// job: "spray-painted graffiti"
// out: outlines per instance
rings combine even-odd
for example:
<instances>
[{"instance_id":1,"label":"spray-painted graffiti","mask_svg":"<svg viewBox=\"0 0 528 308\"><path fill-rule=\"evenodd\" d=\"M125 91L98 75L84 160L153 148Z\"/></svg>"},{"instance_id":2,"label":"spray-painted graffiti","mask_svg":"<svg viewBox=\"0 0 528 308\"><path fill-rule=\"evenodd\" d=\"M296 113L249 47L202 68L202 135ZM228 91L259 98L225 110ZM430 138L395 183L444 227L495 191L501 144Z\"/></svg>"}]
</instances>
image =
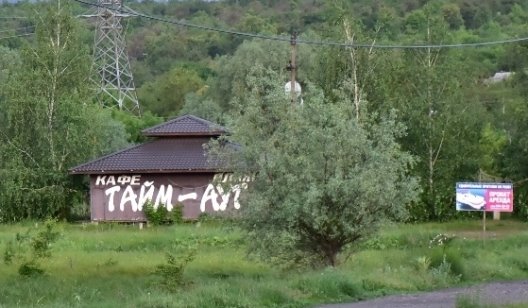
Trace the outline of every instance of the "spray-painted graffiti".
<instances>
[{"instance_id":1,"label":"spray-painted graffiti","mask_svg":"<svg viewBox=\"0 0 528 308\"><path fill-rule=\"evenodd\" d=\"M184 203L188 201L199 201L199 207L201 212L205 212L211 209L216 212L226 210L231 203L234 209L239 209L240 205L239 200L241 191L247 188L250 181L250 177L245 177L240 179L230 186L227 185L234 182L231 174L215 174L213 181L205 186L189 188L170 183L158 183L154 180L142 180L142 175L100 175L95 178L95 188L99 188L103 189L108 211L113 212L117 210L122 212L131 210L133 212L142 211L144 205L148 202L152 202L155 208L162 206L166 207L170 212L177 203Z\"/></svg>"}]
</instances>

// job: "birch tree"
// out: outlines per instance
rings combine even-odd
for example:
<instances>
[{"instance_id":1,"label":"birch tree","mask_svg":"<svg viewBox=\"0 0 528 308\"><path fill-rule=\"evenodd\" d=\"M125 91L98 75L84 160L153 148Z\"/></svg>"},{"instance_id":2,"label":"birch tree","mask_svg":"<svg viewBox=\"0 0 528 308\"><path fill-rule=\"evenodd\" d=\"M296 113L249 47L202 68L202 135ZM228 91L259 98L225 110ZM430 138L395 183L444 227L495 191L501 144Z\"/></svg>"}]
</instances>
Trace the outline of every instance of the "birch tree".
<instances>
[{"instance_id":1,"label":"birch tree","mask_svg":"<svg viewBox=\"0 0 528 308\"><path fill-rule=\"evenodd\" d=\"M392 80L393 97L391 106L398 109L409 129L407 137L401 138L404 147L420 159L416 169L421 177L423 190L422 201L413 210L413 219L449 219L455 212L451 202L453 186L456 181L469 180L477 173L480 153L479 142L484 116L482 107L475 97L466 97L464 90L469 87L471 80L470 71L455 53L460 52L430 47L426 48L406 50L401 53L401 62L397 62L398 57L394 57L396 63L390 73L397 77ZM448 43L447 25L441 16L436 16L430 7L426 7L423 12L415 12L415 25L413 29L417 34L416 39L421 37L425 45L436 43Z\"/></svg>"},{"instance_id":2,"label":"birch tree","mask_svg":"<svg viewBox=\"0 0 528 308\"><path fill-rule=\"evenodd\" d=\"M6 99L1 102L0 109L4 110L7 120L0 132L4 147L0 154L1 158L0 163L2 172L0 184L0 218L7 220L14 220L26 218L40 218L48 216L66 216L75 198L77 189L66 171L75 164L116 147L124 146L124 131L120 125L114 122L108 114L92 103L90 96L92 90L87 87L89 74L90 60L87 47L79 42L76 22L61 1L46 3L44 12L36 12L35 26L36 32L33 44L26 46L21 53L21 67L9 82Z\"/></svg>"}]
</instances>

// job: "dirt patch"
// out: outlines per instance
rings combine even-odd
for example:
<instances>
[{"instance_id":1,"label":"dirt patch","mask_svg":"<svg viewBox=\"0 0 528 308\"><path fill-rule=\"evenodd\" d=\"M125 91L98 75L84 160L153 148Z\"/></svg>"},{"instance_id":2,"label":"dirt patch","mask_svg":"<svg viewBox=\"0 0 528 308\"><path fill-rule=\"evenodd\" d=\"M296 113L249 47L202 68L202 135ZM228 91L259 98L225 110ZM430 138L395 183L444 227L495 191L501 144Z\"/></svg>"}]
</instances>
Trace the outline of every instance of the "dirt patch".
<instances>
[{"instance_id":1,"label":"dirt patch","mask_svg":"<svg viewBox=\"0 0 528 308\"><path fill-rule=\"evenodd\" d=\"M464 299L469 300L473 303L477 303L487 305L500 306L510 304L528 304L528 281L516 281L514 282L499 282L491 283L470 287L454 288L431 292L412 294L388 296L371 300L345 304L336 304L320 306L320 308L362 308L383 307L400 308L423 307L433 308L456 307L457 300Z\"/></svg>"}]
</instances>

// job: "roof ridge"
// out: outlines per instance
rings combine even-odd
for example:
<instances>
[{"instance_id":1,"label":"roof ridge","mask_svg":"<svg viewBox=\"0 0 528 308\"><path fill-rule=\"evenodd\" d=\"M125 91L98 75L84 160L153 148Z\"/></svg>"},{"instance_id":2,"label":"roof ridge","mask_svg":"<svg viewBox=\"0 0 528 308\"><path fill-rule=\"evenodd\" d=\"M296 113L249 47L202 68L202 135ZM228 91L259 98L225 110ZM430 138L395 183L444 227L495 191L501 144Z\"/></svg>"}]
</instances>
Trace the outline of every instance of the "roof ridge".
<instances>
[{"instance_id":1,"label":"roof ridge","mask_svg":"<svg viewBox=\"0 0 528 308\"><path fill-rule=\"evenodd\" d=\"M156 129L160 127L162 127L169 124L170 123L177 121L175 120L180 120L188 115L182 115L184 116L179 116L175 118L169 120L153 126L151 127L146 128L141 131L143 135L145 132Z\"/></svg>"},{"instance_id":2,"label":"roof ridge","mask_svg":"<svg viewBox=\"0 0 528 308\"><path fill-rule=\"evenodd\" d=\"M214 123L210 121L199 117L191 114L187 114L183 115L192 118L197 121L201 122L203 124L207 125L209 127L213 126L214 127L222 127L218 124Z\"/></svg>"},{"instance_id":3,"label":"roof ridge","mask_svg":"<svg viewBox=\"0 0 528 308\"><path fill-rule=\"evenodd\" d=\"M221 125L218 124L191 114L185 114L151 127L142 130L142 134L146 136L159 136L159 134L170 134L171 126L180 127L178 126L185 127L186 125L202 127L195 132L179 128L172 133L186 135L194 133L203 133L208 132L208 134L214 133L216 136L216 133L222 134L227 132L227 129ZM192 123L184 123L187 121ZM167 129L169 131L162 132Z\"/></svg>"}]
</instances>

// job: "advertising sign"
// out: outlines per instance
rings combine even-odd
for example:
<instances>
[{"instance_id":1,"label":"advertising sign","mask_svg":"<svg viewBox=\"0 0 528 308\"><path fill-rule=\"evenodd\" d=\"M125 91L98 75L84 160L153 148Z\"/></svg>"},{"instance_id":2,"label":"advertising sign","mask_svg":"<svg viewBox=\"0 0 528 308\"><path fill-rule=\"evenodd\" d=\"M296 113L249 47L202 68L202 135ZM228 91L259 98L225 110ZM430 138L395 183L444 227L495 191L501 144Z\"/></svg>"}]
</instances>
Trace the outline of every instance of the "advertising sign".
<instances>
[{"instance_id":1,"label":"advertising sign","mask_svg":"<svg viewBox=\"0 0 528 308\"><path fill-rule=\"evenodd\" d=\"M144 221L143 205L152 201L154 208L165 207L169 212L176 206L182 206L183 217L187 219L197 219L202 212L211 214L236 210L240 208L239 198L242 191L246 189L251 177L242 177L229 187L225 185L234 181L231 173L201 174L126 174L92 175L91 180L91 220L96 221Z\"/></svg>"},{"instance_id":2,"label":"advertising sign","mask_svg":"<svg viewBox=\"0 0 528 308\"><path fill-rule=\"evenodd\" d=\"M509 212L513 212L513 185L510 183L456 183L456 209L459 211L488 211Z\"/></svg>"}]
</instances>

